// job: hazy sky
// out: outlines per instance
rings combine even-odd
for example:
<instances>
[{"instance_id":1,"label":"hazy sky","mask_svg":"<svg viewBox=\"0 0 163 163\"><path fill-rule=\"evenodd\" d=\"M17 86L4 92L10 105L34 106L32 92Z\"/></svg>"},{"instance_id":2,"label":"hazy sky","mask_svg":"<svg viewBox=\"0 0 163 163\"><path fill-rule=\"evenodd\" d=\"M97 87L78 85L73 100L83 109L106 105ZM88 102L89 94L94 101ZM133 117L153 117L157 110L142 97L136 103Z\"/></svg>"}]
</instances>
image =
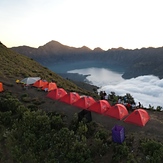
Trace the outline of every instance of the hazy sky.
<instances>
[{"instance_id":1,"label":"hazy sky","mask_svg":"<svg viewBox=\"0 0 163 163\"><path fill-rule=\"evenodd\" d=\"M92 49L96 47L100 47L105 50L112 48L122 47L132 49L152 46L153 47L159 47L163 46L163 25L162 21L163 11L162 7L163 1L161 0L0 0L0 41L8 47L26 45L36 47L43 45L52 40L56 40L65 45L79 47L85 45Z\"/></svg>"}]
</instances>

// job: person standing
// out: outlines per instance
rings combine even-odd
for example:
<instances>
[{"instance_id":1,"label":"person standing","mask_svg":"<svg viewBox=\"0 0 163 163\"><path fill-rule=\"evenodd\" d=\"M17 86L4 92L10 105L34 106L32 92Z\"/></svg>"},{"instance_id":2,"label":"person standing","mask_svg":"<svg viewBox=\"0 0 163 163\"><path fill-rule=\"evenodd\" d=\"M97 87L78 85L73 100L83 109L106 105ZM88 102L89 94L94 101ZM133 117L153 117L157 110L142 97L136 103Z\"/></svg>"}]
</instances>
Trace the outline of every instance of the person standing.
<instances>
[{"instance_id":1,"label":"person standing","mask_svg":"<svg viewBox=\"0 0 163 163\"><path fill-rule=\"evenodd\" d=\"M141 108L141 104L142 103L138 102L138 107Z\"/></svg>"},{"instance_id":2,"label":"person standing","mask_svg":"<svg viewBox=\"0 0 163 163\"><path fill-rule=\"evenodd\" d=\"M103 100L104 99L104 95L103 91L100 91L100 99Z\"/></svg>"},{"instance_id":3,"label":"person standing","mask_svg":"<svg viewBox=\"0 0 163 163\"><path fill-rule=\"evenodd\" d=\"M121 98L119 98L118 101L119 104L121 104Z\"/></svg>"},{"instance_id":4,"label":"person standing","mask_svg":"<svg viewBox=\"0 0 163 163\"><path fill-rule=\"evenodd\" d=\"M107 95L107 94L104 90L103 95L105 100L108 100Z\"/></svg>"}]
</instances>

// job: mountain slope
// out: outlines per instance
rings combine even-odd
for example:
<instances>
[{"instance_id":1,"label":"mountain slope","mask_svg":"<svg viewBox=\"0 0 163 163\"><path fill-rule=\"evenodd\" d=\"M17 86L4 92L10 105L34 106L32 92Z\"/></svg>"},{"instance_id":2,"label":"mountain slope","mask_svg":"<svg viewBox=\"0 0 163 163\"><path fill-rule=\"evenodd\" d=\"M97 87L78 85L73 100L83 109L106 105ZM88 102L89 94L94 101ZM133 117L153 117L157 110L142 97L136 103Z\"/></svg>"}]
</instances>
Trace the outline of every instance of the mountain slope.
<instances>
[{"instance_id":1,"label":"mountain slope","mask_svg":"<svg viewBox=\"0 0 163 163\"><path fill-rule=\"evenodd\" d=\"M38 63L32 59L13 51L9 49L1 43L0 46L0 81L10 81L15 82L16 79L22 79L29 76L38 76L42 78L43 79L45 79L50 82L51 81L55 81L58 87L61 87L68 91L72 91L77 92L82 94L96 96L96 95L90 92L79 87L72 82L68 80L62 78L62 77L51 71L47 68L42 66Z\"/></svg>"},{"instance_id":2,"label":"mountain slope","mask_svg":"<svg viewBox=\"0 0 163 163\"><path fill-rule=\"evenodd\" d=\"M120 48L116 49L112 49L105 51L99 48L94 48L96 49L92 50L86 47L79 48L69 47L61 44L55 41L51 41L43 46L41 46L38 48L32 48L24 46L22 47L14 47L11 49L32 58L37 61L43 65L48 67L50 65L60 62L64 63L75 62L77 63L83 61L94 61L104 63L106 68L113 67L117 67L117 66L124 70L123 78L129 78L136 77L142 75L152 75L150 74L160 77L158 78L163 78L163 67L162 63L163 59L163 47L157 48L145 48L132 50ZM75 66L74 69L76 68Z\"/></svg>"}]
</instances>

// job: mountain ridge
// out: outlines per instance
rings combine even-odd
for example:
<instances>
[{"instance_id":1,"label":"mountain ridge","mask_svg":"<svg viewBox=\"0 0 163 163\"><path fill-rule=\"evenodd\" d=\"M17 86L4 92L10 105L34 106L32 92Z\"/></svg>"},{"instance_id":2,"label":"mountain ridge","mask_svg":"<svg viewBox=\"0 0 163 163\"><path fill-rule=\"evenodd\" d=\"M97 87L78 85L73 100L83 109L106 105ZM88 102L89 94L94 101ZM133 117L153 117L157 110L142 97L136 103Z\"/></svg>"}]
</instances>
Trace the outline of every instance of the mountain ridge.
<instances>
[{"instance_id":1,"label":"mountain ridge","mask_svg":"<svg viewBox=\"0 0 163 163\"><path fill-rule=\"evenodd\" d=\"M89 49L88 47L84 46L80 48L70 47L62 44L56 41L50 41L44 45L37 48L23 47L16 47L10 48L13 50L20 53L25 55L35 60L43 65L48 67L49 65L60 62L67 63L77 62L84 61L94 61L101 62L108 66L108 68L112 66L116 67L117 66L121 67L124 71L123 78L127 79L135 77L142 75L152 75L150 74L157 76L162 79L163 77L163 67L162 63L163 59L163 47L155 48L151 47L131 50L132 49L125 49L121 47L117 48L113 48L106 51L99 48L95 48L94 50ZM75 66L74 69L76 68Z\"/></svg>"}]
</instances>

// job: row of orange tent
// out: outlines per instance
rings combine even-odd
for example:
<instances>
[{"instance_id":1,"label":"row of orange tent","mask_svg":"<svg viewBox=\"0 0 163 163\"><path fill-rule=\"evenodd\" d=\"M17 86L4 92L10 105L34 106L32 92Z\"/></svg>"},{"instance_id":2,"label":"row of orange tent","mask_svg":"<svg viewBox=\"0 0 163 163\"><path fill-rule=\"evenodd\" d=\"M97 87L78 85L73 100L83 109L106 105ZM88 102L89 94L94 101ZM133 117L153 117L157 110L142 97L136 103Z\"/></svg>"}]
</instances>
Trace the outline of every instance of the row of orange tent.
<instances>
[{"instance_id":1,"label":"row of orange tent","mask_svg":"<svg viewBox=\"0 0 163 163\"><path fill-rule=\"evenodd\" d=\"M41 88L43 90L48 91L48 92L56 89L57 87L56 83L54 82L48 82L44 80L39 80L35 82L32 86L39 88Z\"/></svg>"},{"instance_id":2,"label":"row of orange tent","mask_svg":"<svg viewBox=\"0 0 163 163\"><path fill-rule=\"evenodd\" d=\"M47 97L52 99L54 100L58 100L61 102L63 102L74 106L79 108L95 112L101 114L105 115L121 120L125 118L124 122L127 122L135 124L141 126L145 126L145 125L149 120L150 118L148 114L145 110L141 109L137 109L135 110L129 115L128 111L124 105L122 104L116 104L113 106L111 106L107 100L100 100L96 101L96 100L89 96L81 96L77 93L75 92L71 92L67 93L63 88L58 88L55 82L49 82L42 80L38 80L32 85L35 87L40 88L43 90L48 91Z\"/></svg>"},{"instance_id":3,"label":"row of orange tent","mask_svg":"<svg viewBox=\"0 0 163 163\"><path fill-rule=\"evenodd\" d=\"M125 118L124 122L127 122L135 124L141 126L145 126L145 125L149 120L150 118L148 114L145 110L141 109L138 109L134 110L128 117L128 111L124 105L120 104L116 104L113 106L111 106L107 100L99 100L97 101L92 98L93 97L87 96L81 96L77 93L75 92L71 92L67 93L63 88L58 88L54 90L49 92L47 95L47 97L52 99L54 100L58 100L61 102L63 102L74 106L79 108L95 112L101 114L105 115L121 120Z\"/></svg>"},{"instance_id":4,"label":"row of orange tent","mask_svg":"<svg viewBox=\"0 0 163 163\"><path fill-rule=\"evenodd\" d=\"M150 118L148 114L145 110L141 109L138 109L134 110L128 117L128 111L124 105L120 104L116 104L113 106L111 106L107 100L99 100L97 101L92 98L93 97L87 96L81 96L77 93L75 92L71 92L67 93L63 88L58 88L55 82L48 82L40 79L38 80L31 85L38 88L40 88L43 90L48 91L47 97L52 99L54 100L58 100L61 102L63 102L74 106L79 108L95 112L101 114L102 114L121 120L125 118L124 122L127 122L135 124L141 126L145 126L145 125L149 120ZM4 89L3 88L3 83L0 82L0 91L1 93Z\"/></svg>"}]
</instances>

